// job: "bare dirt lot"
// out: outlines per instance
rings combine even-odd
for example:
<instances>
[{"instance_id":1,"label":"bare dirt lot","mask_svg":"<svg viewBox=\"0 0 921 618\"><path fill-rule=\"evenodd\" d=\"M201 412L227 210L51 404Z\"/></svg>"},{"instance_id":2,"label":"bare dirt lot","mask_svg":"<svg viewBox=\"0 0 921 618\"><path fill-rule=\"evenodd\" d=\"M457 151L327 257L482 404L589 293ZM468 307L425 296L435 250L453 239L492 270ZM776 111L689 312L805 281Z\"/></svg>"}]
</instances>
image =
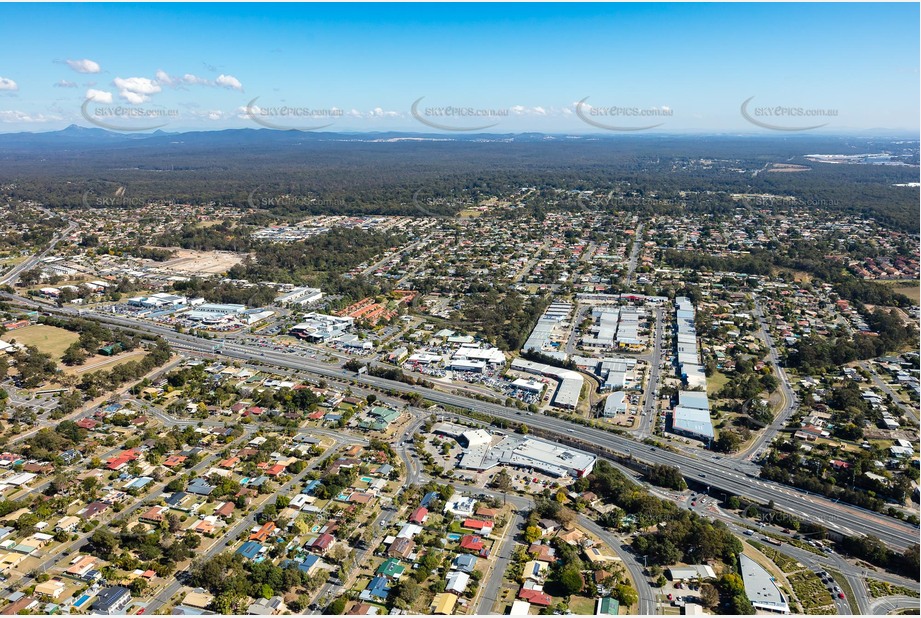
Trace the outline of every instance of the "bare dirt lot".
<instances>
[{"instance_id":1,"label":"bare dirt lot","mask_svg":"<svg viewBox=\"0 0 921 618\"><path fill-rule=\"evenodd\" d=\"M222 274L245 259L245 255L236 253L219 251L198 251L179 248L168 248L175 253L172 259L156 264L156 270L168 274L199 275L207 275Z\"/></svg>"}]
</instances>

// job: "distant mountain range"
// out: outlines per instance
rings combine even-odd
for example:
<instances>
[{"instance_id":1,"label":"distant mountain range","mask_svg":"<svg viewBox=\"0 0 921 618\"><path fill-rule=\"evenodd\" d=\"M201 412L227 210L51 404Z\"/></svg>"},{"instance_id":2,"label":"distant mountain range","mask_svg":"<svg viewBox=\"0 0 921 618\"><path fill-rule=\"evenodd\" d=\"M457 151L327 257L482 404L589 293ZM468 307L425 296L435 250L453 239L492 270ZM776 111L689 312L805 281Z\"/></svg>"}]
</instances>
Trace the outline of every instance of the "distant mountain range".
<instances>
[{"instance_id":1,"label":"distant mountain range","mask_svg":"<svg viewBox=\"0 0 921 618\"><path fill-rule=\"evenodd\" d=\"M766 134L726 133L722 134L652 133L549 134L533 132L509 134L495 133L476 133L364 132L347 133L341 132L282 130L248 128L207 131L170 132L162 130L150 132L121 132L73 124L62 130L43 132L0 133L0 150L38 150L49 147L62 148L124 147L153 146L182 143L187 145L216 146L231 144L288 145L309 142L418 143L435 142L484 143L543 143L566 142L570 143L606 141L654 142L678 140L688 142L723 140L753 140L811 142L825 142L849 138L870 139L917 139L918 135L899 132L883 136L874 131L858 132L845 136L814 133Z\"/></svg>"}]
</instances>

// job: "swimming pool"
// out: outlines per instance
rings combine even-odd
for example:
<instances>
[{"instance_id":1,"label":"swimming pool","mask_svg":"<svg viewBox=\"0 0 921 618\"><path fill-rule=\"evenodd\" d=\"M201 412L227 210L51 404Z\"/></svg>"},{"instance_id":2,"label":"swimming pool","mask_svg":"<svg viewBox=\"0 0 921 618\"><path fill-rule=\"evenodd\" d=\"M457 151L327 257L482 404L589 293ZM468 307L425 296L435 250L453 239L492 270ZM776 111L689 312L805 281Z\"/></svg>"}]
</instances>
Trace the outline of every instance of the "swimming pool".
<instances>
[{"instance_id":1,"label":"swimming pool","mask_svg":"<svg viewBox=\"0 0 921 618\"><path fill-rule=\"evenodd\" d=\"M90 595L84 594L73 604L73 607L77 607L78 608L82 606L84 604L90 599Z\"/></svg>"},{"instance_id":2,"label":"swimming pool","mask_svg":"<svg viewBox=\"0 0 921 618\"><path fill-rule=\"evenodd\" d=\"M448 533L447 536L448 540L453 541L459 541L462 537L462 535L457 533Z\"/></svg>"},{"instance_id":3,"label":"swimming pool","mask_svg":"<svg viewBox=\"0 0 921 618\"><path fill-rule=\"evenodd\" d=\"M366 483L372 483L373 481L373 479L365 476L366 477L361 477L360 480Z\"/></svg>"}]
</instances>

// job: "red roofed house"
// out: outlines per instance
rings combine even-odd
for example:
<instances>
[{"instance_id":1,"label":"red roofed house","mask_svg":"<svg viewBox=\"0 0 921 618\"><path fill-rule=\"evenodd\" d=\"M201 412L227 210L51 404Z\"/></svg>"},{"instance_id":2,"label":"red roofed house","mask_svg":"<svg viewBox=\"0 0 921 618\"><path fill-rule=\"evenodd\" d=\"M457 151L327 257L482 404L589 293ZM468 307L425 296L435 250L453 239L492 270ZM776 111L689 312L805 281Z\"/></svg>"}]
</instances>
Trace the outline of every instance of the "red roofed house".
<instances>
[{"instance_id":1,"label":"red roofed house","mask_svg":"<svg viewBox=\"0 0 921 618\"><path fill-rule=\"evenodd\" d=\"M482 534L487 535L491 533L493 526L492 522L474 519L466 519L462 525L465 528L478 531Z\"/></svg>"},{"instance_id":2,"label":"red roofed house","mask_svg":"<svg viewBox=\"0 0 921 618\"><path fill-rule=\"evenodd\" d=\"M552 597L543 591L523 588L518 592L518 598L529 602L532 604L548 607L552 604Z\"/></svg>"},{"instance_id":3,"label":"red roofed house","mask_svg":"<svg viewBox=\"0 0 921 618\"><path fill-rule=\"evenodd\" d=\"M280 464L275 464L265 469L265 474L272 477L276 477L284 472L286 468Z\"/></svg>"},{"instance_id":4,"label":"red roofed house","mask_svg":"<svg viewBox=\"0 0 921 618\"><path fill-rule=\"evenodd\" d=\"M327 533L323 533L315 539L310 548L322 554L325 554L335 541L335 537L331 534Z\"/></svg>"},{"instance_id":5,"label":"red roofed house","mask_svg":"<svg viewBox=\"0 0 921 618\"><path fill-rule=\"evenodd\" d=\"M124 451L120 454L107 460L107 468L111 470L118 470L129 462L134 461L139 458L139 452L134 449L131 449Z\"/></svg>"},{"instance_id":6,"label":"red roofed house","mask_svg":"<svg viewBox=\"0 0 921 618\"><path fill-rule=\"evenodd\" d=\"M84 429L91 430L98 426L99 422L89 418L84 418L74 423L79 427Z\"/></svg>"},{"instance_id":7,"label":"red roofed house","mask_svg":"<svg viewBox=\"0 0 921 618\"><path fill-rule=\"evenodd\" d=\"M164 466L170 468L180 465L187 460L187 456L177 455L171 455L164 460L162 464Z\"/></svg>"},{"instance_id":8,"label":"red roofed house","mask_svg":"<svg viewBox=\"0 0 921 618\"><path fill-rule=\"evenodd\" d=\"M419 507L414 510L409 519L409 522L415 524L419 525L423 525L426 521L428 517L428 509L424 507Z\"/></svg>"},{"instance_id":9,"label":"red roofed house","mask_svg":"<svg viewBox=\"0 0 921 618\"><path fill-rule=\"evenodd\" d=\"M262 542L267 540L276 527L274 523L270 521L263 524L259 530L255 532L250 535L249 540Z\"/></svg>"},{"instance_id":10,"label":"red roofed house","mask_svg":"<svg viewBox=\"0 0 921 618\"><path fill-rule=\"evenodd\" d=\"M158 523L164 520L166 512L169 510L168 507L162 506L154 506L139 517L140 521L145 521L153 523Z\"/></svg>"},{"instance_id":11,"label":"red roofed house","mask_svg":"<svg viewBox=\"0 0 921 618\"><path fill-rule=\"evenodd\" d=\"M230 517L234 511L235 507L235 503L229 501L222 504L214 511L214 515L221 517L226 518Z\"/></svg>"},{"instance_id":12,"label":"red roofed house","mask_svg":"<svg viewBox=\"0 0 921 618\"><path fill-rule=\"evenodd\" d=\"M480 536L476 535L464 535L460 542L460 548L464 550L479 552L485 547Z\"/></svg>"},{"instance_id":13,"label":"red roofed house","mask_svg":"<svg viewBox=\"0 0 921 618\"><path fill-rule=\"evenodd\" d=\"M538 543L534 543L529 547L528 552L531 556L538 560L554 563L556 560L555 549L546 544Z\"/></svg>"},{"instance_id":14,"label":"red roofed house","mask_svg":"<svg viewBox=\"0 0 921 618\"><path fill-rule=\"evenodd\" d=\"M228 469L232 469L242 460L238 457L234 456L223 460L218 463L218 467Z\"/></svg>"},{"instance_id":15,"label":"red roofed house","mask_svg":"<svg viewBox=\"0 0 921 618\"><path fill-rule=\"evenodd\" d=\"M474 514L478 517L489 520L494 520L497 515L498 515L499 511L498 509L489 508L485 507L479 507Z\"/></svg>"}]
</instances>

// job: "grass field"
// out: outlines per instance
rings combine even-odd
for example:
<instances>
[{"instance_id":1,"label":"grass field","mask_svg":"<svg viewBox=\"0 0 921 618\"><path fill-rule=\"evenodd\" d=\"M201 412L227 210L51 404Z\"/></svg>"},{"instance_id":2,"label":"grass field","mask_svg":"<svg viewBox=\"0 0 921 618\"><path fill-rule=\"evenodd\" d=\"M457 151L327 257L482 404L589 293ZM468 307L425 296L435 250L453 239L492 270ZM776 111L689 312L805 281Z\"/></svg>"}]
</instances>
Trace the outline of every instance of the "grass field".
<instances>
[{"instance_id":1,"label":"grass field","mask_svg":"<svg viewBox=\"0 0 921 618\"><path fill-rule=\"evenodd\" d=\"M712 396L721 390L729 380L728 376L719 371L717 371L707 378L707 392L708 396Z\"/></svg>"},{"instance_id":2,"label":"grass field","mask_svg":"<svg viewBox=\"0 0 921 618\"><path fill-rule=\"evenodd\" d=\"M2 335L2 340L9 342L14 340L18 343L35 347L41 351L50 355L59 363L64 352L71 344L79 339L78 334L64 329L45 325L31 325L26 327L7 332Z\"/></svg>"},{"instance_id":3,"label":"grass field","mask_svg":"<svg viewBox=\"0 0 921 618\"><path fill-rule=\"evenodd\" d=\"M595 603L594 599L581 596L572 596L570 600L569 607L573 614L580 615L594 615L595 611Z\"/></svg>"},{"instance_id":4,"label":"grass field","mask_svg":"<svg viewBox=\"0 0 921 618\"><path fill-rule=\"evenodd\" d=\"M915 303L921 302L921 286L917 283L912 284L904 283L900 283L893 286L893 290L898 293L905 295Z\"/></svg>"}]
</instances>

